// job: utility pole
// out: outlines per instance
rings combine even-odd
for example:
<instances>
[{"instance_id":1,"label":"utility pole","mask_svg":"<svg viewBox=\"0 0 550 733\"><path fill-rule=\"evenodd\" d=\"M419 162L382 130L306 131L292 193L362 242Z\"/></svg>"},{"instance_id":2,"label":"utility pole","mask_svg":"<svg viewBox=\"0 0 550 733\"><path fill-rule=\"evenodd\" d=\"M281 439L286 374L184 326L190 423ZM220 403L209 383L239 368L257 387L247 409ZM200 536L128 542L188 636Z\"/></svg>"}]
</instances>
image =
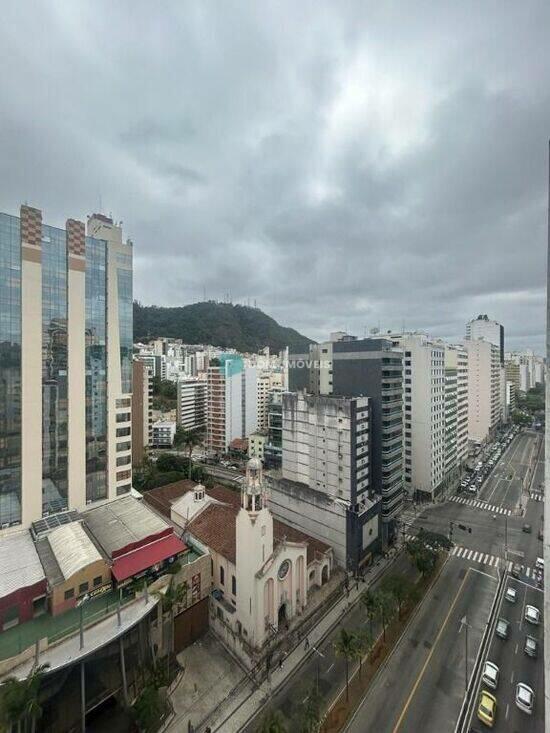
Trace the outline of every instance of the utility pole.
<instances>
[{"instance_id":1,"label":"utility pole","mask_svg":"<svg viewBox=\"0 0 550 733\"><path fill-rule=\"evenodd\" d=\"M468 629L469 625L467 622L467 614L460 620L460 631L463 627L465 631L465 690L467 694L468 688L468 681L469 683L468 676Z\"/></svg>"}]
</instances>

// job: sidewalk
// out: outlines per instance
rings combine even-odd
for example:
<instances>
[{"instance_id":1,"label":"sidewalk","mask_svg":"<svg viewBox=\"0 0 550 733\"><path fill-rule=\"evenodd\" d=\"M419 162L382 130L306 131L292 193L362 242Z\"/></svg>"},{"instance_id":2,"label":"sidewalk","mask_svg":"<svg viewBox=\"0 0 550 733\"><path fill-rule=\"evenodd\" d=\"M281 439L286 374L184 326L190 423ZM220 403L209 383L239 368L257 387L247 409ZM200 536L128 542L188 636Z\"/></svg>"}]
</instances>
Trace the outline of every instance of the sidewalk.
<instances>
[{"instance_id":1,"label":"sidewalk","mask_svg":"<svg viewBox=\"0 0 550 733\"><path fill-rule=\"evenodd\" d=\"M394 549L387 558L381 559L365 572L365 581L359 581L358 588L354 581L350 587L349 595L344 594L326 613L315 627L308 634L309 648L306 652L303 639L298 645L286 658L282 668L276 667L272 672L269 680L265 680L259 687L251 692L247 689L237 690L235 695L231 696L221 710L202 723L195 731L203 733L207 725L214 731L226 733L236 733L244 728L250 720L279 688L286 683L292 675L310 655L314 654L313 648L321 645L323 640L338 622L345 618L346 613L358 600L361 594L387 570L395 560L399 551ZM182 720L172 720L164 730L173 732L181 730Z\"/></svg>"}]
</instances>

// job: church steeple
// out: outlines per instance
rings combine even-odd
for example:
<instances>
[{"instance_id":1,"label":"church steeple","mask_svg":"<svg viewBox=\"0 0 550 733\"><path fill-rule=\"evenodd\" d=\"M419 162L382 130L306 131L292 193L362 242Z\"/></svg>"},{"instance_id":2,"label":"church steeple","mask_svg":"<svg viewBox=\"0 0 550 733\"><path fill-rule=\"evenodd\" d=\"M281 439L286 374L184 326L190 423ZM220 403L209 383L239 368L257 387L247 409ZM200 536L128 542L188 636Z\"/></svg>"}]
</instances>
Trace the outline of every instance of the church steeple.
<instances>
[{"instance_id":1,"label":"church steeple","mask_svg":"<svg viewBox=\"0 0 550 733\"><path fill-rule=\"evenodd\" d=\"M256 513L262 510L266 505L266 501L265 490L263 482L263 468L261 460L257 458L251 458L248 462L246 468L246 475L241 492L241 504L243 509L250 513Z\"/></svg>"}]
</instances>

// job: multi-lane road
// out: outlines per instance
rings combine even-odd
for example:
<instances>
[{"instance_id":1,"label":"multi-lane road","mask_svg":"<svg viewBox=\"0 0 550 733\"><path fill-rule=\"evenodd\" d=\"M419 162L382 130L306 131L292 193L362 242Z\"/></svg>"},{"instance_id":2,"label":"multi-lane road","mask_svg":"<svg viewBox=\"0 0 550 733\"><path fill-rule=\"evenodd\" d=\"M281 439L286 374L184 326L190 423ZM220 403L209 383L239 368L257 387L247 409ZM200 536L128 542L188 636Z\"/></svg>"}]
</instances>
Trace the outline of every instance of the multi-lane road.
<instances>
[{"instance_id":1,"label":"multi-lane road","mask_svg":"<svg viewBox=\"0 0 550 733\"><path fill-rule=\"evenodd\" d=\"M372 686L347 729L352 733L413 731L454 733L465 695L467 674L472 702L463 730L485 728L476 717L479 679L471 674L487 658L499 665L501 678L496 693L498 707L495 731L544 731L543 668L543 623L528 630L540 640L539 659L528 658L523 651L526 629L524 607L528 602L542 610L542 593L535 585L534 566L543 546L537 534L542 525L542 493L540 489L544 474L541 435L528 431L517 436L502 456L476 497L461 494L418 512L408 509L403 522L403 533L412 535L421 527L450 535L455 544L440 577ZM515 705L515 688L518 681L527 682L536 692L534 715L526 715ZM505 616L510 622L510 637L506 642L496 638L492 627L487 628L491 617ZM518 600L513 605L497 596L499 581L504 574L503 591L510 584L518 589ZM519 580L508 575L513 562L522 566ZM484 635L487 640L481 657L480 645ZM525 523L530 525L531 533L522 531Z\"/></svg>"}]
</instances>

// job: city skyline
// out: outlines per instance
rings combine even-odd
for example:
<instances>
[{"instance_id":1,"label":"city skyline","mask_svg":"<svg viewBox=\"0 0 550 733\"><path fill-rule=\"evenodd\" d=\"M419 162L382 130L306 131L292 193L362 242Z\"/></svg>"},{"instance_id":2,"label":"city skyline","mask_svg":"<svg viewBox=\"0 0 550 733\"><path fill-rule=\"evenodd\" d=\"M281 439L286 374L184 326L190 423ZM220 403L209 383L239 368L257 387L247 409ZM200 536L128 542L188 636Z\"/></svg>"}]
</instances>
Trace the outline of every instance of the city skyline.
<instances>
[{"instance_id":1,"label":"city skyline","mask_svg":"<svg viewBox=\"0 0 550 733\"><path fill-rule=\"evenodd\" d=\"M365 9L358 5L283 5L266 10L236 5L228 10L201 3L201 11L168 4L162 16L148 6L116 6L82 3L68 11L64 4L35 3L31 14L17 3L8 3L1 37L7 60L0 89L10 102L0 144L5 172L0 193L3 210L15 214L21 200L42 209L52 225L62 226L67 209L81 218L96 209L123 219L125 229L140 245L135 264L135 296L147 304L176 305L230 294L235 302L253 301L278 320L319 341L331 330L344 329L361 336L366 328L421 328L436 336L462 337L464 322L482 312L507 325L507 349L530 347L543 354L546 128L550 103L546 87L549 64L544 31L550 10L538 2L531 13L511 7L496 20L492 9L444 4L434 8ZM134 73L138 47L140 74Z\"/></svg>"}]
</instances>

